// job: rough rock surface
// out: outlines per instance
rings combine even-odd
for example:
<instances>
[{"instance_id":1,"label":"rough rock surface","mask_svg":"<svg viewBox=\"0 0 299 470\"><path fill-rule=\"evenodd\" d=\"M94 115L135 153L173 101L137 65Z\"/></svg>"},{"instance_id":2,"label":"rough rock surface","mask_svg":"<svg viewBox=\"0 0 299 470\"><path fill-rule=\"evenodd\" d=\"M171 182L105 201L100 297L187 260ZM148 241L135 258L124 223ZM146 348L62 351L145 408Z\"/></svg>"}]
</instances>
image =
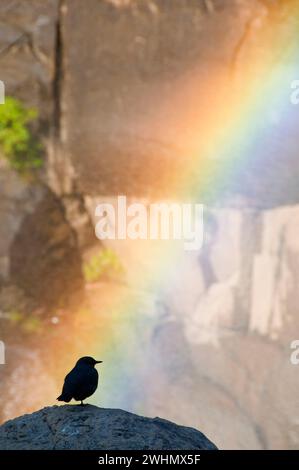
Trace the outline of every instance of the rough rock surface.
<instances>
[{"instance_id":1,"label":"rough rock surface","mask_svg":"<svg viewBox=\"0 0 299 470\"><path fill-rule=\"evenodd\" d=\"M242 84L248 72L245 65L252 66L252 62L267 61L273 50L262 39L270 33L275 20L275 29L283 41L298 29L298 17L287 10L293 5L296 11L298 0L233 0L224 2L220 0L86 0L87 8L81 8L81 0L47 0L9 1L0 2L0 60L1 78L5 83L7 92L39 108L43 130L49 131L50 140L47 171L52 187L59 191L70 191L74 174L81 193L96 195L119 193L146 195L158 192L170 196L171 180L178 170L182 171L192 148L192 140L196 148L202 129L193 125L200 117L196 113L206 103L206 84L212 77L227 77L231 85L231 71ZM263 172L254 162L246 167L235 183L225 188L229 194L244 193L252 205L288 204L298 200L297 136L298 114L294 108L287 136L278 134L265 146ZM262 119L271 129L271 116L263 115ZM289 143L286 149L284 141Z\"/></svg>"},{"instance_id":2,"label":"rough rock surface","mask_svg":"<svg viewBox=\"0 0 299 470\"><path fill-rule=\"evenodd\" d=\"M45 125L53 117L55 104L53 98L53 82L55 73L56 26L59 0L31 0L26 2L20 1L2 1L0 7L0 60L1 80L5 83L6 93L17 97L29 104L38 107Z\"/></svg>"},{"instance_id":3,"label":"rough rock surface","mask_svg":"<svg viewBox=\"0 0 299 470\"><path fill-rule=\"evenodd\" d=\"M0 236L0 309L7 310L11 309L2 289L12 285L22 290L25 296L35 301L36 307L47 307L55 305L63 305L73 292L74 288L80 292L83 282L81 267L81 260L76 233L69 223L61 200L41 182L29 182L2 164L0 170L0 215L1 219Z\"/></svg>"},{"instance_id":4,"label":"rough rock surface","mask_svg":"<svg viewBox=\"0 0 299 470\"><path fill-rule=\"evenodd\" d=\"M80 449L85 450L96 449L100 450L153 449L163 450L182 449L194 450L199 449L216 449L215 445L211 442L200 432L194 429L180 426L160 418L153 419L139 416L122 410L112 409L103 409L89 405L82 407L76 405L72 406L65 405L60 407L56 406L45 408L30 415L26 415L6 423L0 428L0 449Z\"/></svg>"},{"instance_id":5,"label":"rough rock surface","mask_svg":"<svg viewBox=\"0 0 299 470\"><path fill-rule=\"evenodd\" d=\"M65 212L60 200L51 191L47 190L41 202L36 206L35 210L24 219L11 246L11 278L13 283L20 287L40 304L48 306L58 305L65 306L74 292L81 292L83 285L83 277L81 269L81 258L78 247L76 234L69 224L66 219Z\"/></svg>"}]
</instances>

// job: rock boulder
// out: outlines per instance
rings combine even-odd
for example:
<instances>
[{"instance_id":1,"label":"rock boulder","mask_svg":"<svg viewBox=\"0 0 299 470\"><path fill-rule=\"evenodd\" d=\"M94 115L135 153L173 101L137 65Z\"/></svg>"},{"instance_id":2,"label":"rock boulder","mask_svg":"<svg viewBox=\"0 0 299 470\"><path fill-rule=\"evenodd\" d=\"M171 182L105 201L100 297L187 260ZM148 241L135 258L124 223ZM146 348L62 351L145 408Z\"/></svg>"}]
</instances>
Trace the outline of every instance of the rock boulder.
<instances>
[{"instance_id":1,"label":"rock boulder","mask_svg":"<svg viewBox=\"0 0 299 470\"><path fill-rule=\"evenodd\" d=\"M186 449L191 450L202 449L213 450L217 447L205 437L201 432L191 428L180 426L160 418L150 418L139 416L119 409L102 409L88 404L83 407L76 405L72 406L66 405L45 408L32 414L25 415L7 422L0 427L0 449L6 450L23 449L31 450L46 449L116 450L150 449L161 450L179 450Z\"/></svg>"}]
</instances>

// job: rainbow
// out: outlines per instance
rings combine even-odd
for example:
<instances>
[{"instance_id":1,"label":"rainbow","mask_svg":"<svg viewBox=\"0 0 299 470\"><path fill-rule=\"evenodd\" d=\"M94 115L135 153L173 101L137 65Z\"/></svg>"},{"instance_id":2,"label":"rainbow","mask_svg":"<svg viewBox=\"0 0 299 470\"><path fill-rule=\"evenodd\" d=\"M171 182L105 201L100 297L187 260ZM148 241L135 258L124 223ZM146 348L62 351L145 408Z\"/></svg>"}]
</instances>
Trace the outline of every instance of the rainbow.
<instances>
[{"instance_id":1,"label":"rainbow","mask_svg":"<svg viewBox=\"0 0 299 470\"><path fill-rule=\"evenodd\" d=\"M180 82L181 90L186 89L186 94L192 102L182 103L177 112L184 124L189 126L193 137L185 143L190 155L183 155L184 160L183 165L172 182L174 193L200 202L207 197L217 204L221 202L225 189L236 181L240 181L242 170L254 165L263 172L275 157L277 139L287 141L289 131L294 127L299 111L291 102L292 82L299 77L298 59L299 55L299 3L294 1L289 3L283 25L278 21L273 6L272 17L266 28L259 31L259 45L265 52L260 59L248 60L240 58L239 72L232 70L220 72L216 64L214 77L212 73L207 81L201 83L196 75ZM125 342L120 341L119 345L111 342L109 333L104 347L102 339L106 335L102 332L97 332L95 339L99 346L95 345L95 354L105 358L105 363L114 364L110 377L105 377L106 385L95 395L93 402L99 404L116 405L137 411L143 411L147 386L151 381L150 367L151 357L139 358L135 358L135 351L142 351L142 345L136 345L136 340L130 338L140 329L149 327L140 314L140 305L134 296L127 295L121 303L117 324L122 328ZM164 244L151 267L152 275L147 282L146 289L157 294L165 288L165 280L171 281L181 261L181 253L171 247L167 251ZM139 269L136 276L136 284L143 274ZM283 35L281 30L288 24L288 33ZM195 117L191 103L199 110ZM196 98L200 82L200 98ZM187 114L192 108L191 119ZM124 374L119 373L123 366ZM115 396L116 383L118 392ZM190 188L194 189L190 195Z\"/></svg>"},{"instance_id":2,"label":"rainbow","mask_svg":"<svg viewBox=\"0 0 299 470\"><path fill-rule=\"evenodd\" d=\"M251 58L240 56L238 64L229 70L214 65L205 79L200 79L195 72L180 81L180 98L173 97L173 104L184 128L188 127L188 142L180 142L180 146L189 150L182 155L182 164L170 184L174 193L180 198L185 196L199 202L207 197L217 204L222 202L226 188L240 181L242 172L254 164L262 173L275 153L275 136L285 140L299 113L299 108L290 103L291 82L299 78L298 58L299 54L299 2L294 0L288 2L283 21L278 21L274 5L265 25L253 34L258 35L258 45L264 52L260 54L249 54ZM153 329L150 315L145 318L142 314L145 308L149 313L155 305L145 305L138 292L121 285L108 284L100 286L90 286L88 293L90 304L85 310L81 308L65 321L65 333L63 342L53 333L48 341L64 359L58 368L56 357L51 370L58 384L78 357L89 354L104 361L101 367L102 384L90 401L100 406L120 407L142 413L145 408L147 385L152 383L151 366L152 357L144 340ZM147 256L152 258L149 272L137 267L134 282L147 293L149 298L157 298L178 270L182 255L176 248L154 245L154 251L137 244L136 251L140 250L140 257ZM51 399L47 396L44 403L48 405Z\"/></svg>"}]
</instances>

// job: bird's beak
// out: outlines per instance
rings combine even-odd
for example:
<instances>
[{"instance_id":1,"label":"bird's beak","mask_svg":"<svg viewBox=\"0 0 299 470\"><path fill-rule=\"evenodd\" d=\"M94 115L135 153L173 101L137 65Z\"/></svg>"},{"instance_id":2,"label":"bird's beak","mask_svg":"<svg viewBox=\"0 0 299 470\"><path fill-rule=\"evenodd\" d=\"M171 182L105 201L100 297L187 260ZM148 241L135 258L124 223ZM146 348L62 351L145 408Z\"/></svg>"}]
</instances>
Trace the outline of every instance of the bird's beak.
<instances>
[{"instance_id":1,"label":"bird's beak","mask_svg":"<svg viewBox=\"0 0 299 470\"><path fill-rule=\"evenodd\" d=\"M104 361L95 361L96 364L102 363Z\"/></svg>"}]
</instances>

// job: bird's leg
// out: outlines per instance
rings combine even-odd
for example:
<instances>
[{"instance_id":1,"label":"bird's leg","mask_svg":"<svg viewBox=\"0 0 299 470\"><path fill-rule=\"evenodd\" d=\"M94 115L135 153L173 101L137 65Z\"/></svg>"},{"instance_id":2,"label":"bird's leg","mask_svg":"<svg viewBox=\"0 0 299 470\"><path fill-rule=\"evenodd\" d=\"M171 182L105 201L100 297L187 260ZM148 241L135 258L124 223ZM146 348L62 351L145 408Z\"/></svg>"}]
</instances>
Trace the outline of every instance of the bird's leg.
<instances>
[{"instance_id":1,"label":"bird's leg","mask_svg":"<svg viewBox=\"0 0 299 470\"><path fill-rule=\"evenodd\" d=\"M80 406L84 406L83 400L81 400Z\"/></svg>"}]
</instances>

